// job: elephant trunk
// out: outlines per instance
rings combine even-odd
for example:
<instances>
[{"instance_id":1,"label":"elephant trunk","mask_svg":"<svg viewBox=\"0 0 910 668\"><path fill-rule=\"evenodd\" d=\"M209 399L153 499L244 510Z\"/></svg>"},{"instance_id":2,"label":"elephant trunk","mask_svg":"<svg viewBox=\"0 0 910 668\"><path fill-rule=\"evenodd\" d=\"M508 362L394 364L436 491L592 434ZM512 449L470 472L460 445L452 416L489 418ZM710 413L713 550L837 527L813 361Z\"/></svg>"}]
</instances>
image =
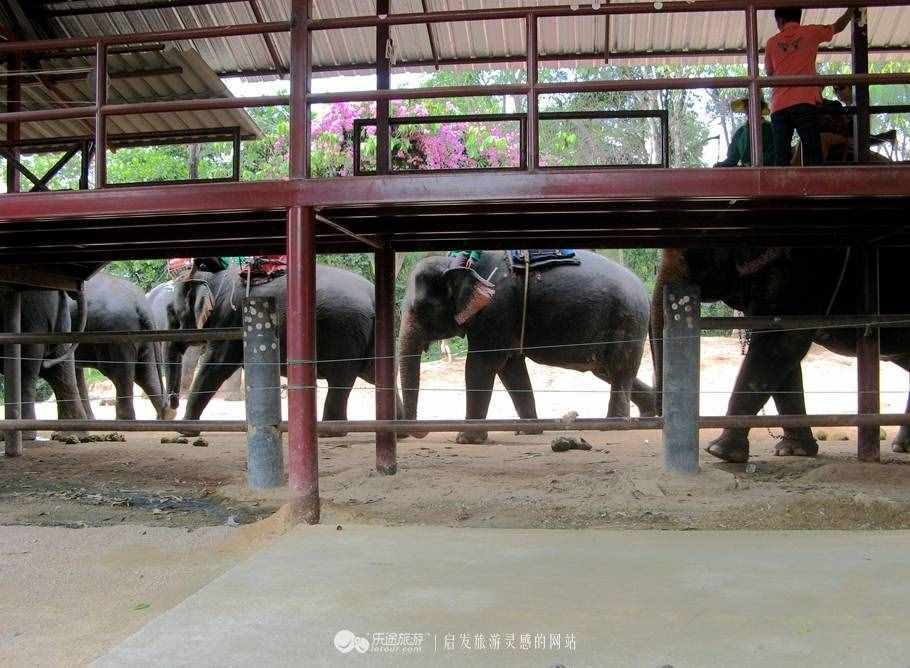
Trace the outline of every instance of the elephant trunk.
<instances>
[{"instance_id":1,"label":"elephant trunk","mask_svg":"<svg viewBox=\"0 0 910 668\"><path fill-rule=\"evenodd\" d=\"M400 372L403 400L404 420L416 420L420 380L421 357L426 341L425 333L410 311L406 311L402 317L399 340L400 344ZM411 435L417 438L424 438L428 432L410 431Z\"/></svg>"},{"instance_id":2,"label":"elephant trunk","mask_svg":"<svg viewBox=\"0 0 910 668\"><path fill-rule=\"evenodd\" d=\"M76 301L77 307L77 319L78 325L76 329L72 329L72 322L67 322L69 314L69 307L66 294L62 289L59 293L58 306L55 323L55 331L60 332L70 331L81 332L85 331L88 313L85 300L84 289L78 292ZM58 349L55 357L43 361L43 368L48 369L63 361L73 354L78 345L78 341L64 345Z\"/></svg>"},{"instance_id":3,"label":"elephant trunk","mask_svg":"<svg viewBox=\"0 0 910 668\"><path fill-rule=\"evenodd\" d=\"M651 349L654 372L654 389L658 414L662 414L663 352L664 311L663 306L665 286L671 282L682 281L687 278L688 273L682 250L678 249L664 249L651 301L651 314L649 328L649 338Z\"/></svg>"},{"instance_id":4,"label":"elephant trunk","mask_svg":"<svg viewBox=\"0 0 910 668\"><path fill-rule=\"evenodd\" d=\"M165 344L166 348L165 374L166 396L166 406L175 411L179 406L181 386L182 368L183 357L186 350L187 345L175 342Z\"/></svg>"}]
</instances>

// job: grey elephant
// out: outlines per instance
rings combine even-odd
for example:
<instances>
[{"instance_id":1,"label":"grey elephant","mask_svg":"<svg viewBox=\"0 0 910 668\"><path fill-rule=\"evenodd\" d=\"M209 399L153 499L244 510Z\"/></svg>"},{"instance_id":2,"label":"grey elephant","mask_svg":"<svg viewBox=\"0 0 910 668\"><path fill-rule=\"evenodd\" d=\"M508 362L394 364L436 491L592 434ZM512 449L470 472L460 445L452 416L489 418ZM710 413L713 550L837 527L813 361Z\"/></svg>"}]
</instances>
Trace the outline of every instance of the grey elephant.
<instances>
[{"instance_id":1,"label":"grey elephant","mask_svg":"<svg viewBox=\"0 0 910 668\"><path fill-rule=\"evenodd\" d=\"M146 295L150 305L157 329L166 330L170 328L168 309L172 307L175 293L174 281L168 281L154 287ZM201 356L204 351L205 344L189 345L182 359L181 374L178 392L178 397L190 388ZM224 384L219 394L227 400L243 401L244 396L243 379L242 370L238 370ZM164 343L159 343L162 359L166 356L166 348Z\"/></svg>"},{"instance_id":2,"label":"grey elephant","mask_svg":"<svg viewBox=\"0 0 910 668\"><path fill-rule=\"evenodd\" d=\"M483 251L474 271L452 270L450 257L429 257L422 260L410 275L400 330L401 380L406 420L416 419L420 377L420 355L431 342L463 334L468 340L465 379L467 395L466 418L472 420L486 418L495 378L497 374L509 393L520 419L536 419L536 406L525 361L525 356L541 364L591 372L611 384L608 416L619 417L630 415L630 399L636 403L642 415L653 415L655 407L652 388L636 379L648 330L649 298L642 283L630 270L594 252L578 251L576 266L564 264L537 271L533 267L527 284L523 272L517 272L505 251ZM490 277L496 292L489 304L464 323L459 324L476 291L477 277ZM486 432L463 432L456 437L459 443L485 442ZM521 334L523 318L526 323L523 343Z\"/></svg>"},{"instance_id":3,"label":"grey elephant","mask_svg":"<svg viewBox=\"0 0 910 668\"><path fill-rule=\"evenodd\" d=\"M316 286L317 376L328 381L329 387L323 410L323 420L346 420L349 395L357 378L374 383L374 343L375 309L373 285L361 276L339 268L317 265ZM168 310L170 327L176 329L242 327L242 304L247 288L242 284L239 267L231 266L221 271L196 271L190 280L175 282L173 301ZM189 393L184 419L197 420L216 391L243 363L243 345L241 341L208 342ZM287 276L280 276L269 282L252 288L251 296L275 298L279 319L281 374L286 376L287 327ZM187 346L181 342L167 345L167 389L171 406L176 408L179 402L179 385L181 361Z\"/></svg>"},{"instance_id":4,"label":"grey elephant","mask_svg":"<svg viewBox=\"0 0 910 668\"><path fill-rule=\"evenodd\" d=\"M702 302L720 301L749 315L849 315L857 312L857 297L863 276L862 260L848 248L768 248L743 246L726 248L664 249L655 289L652 344L658 395L661 391L663 310L660 305L665 284L686 281L699 285ZM801 362L814 342L840 355L856 355L858 329L841 327L760 332L754 331L728 403L728 415L755 415L772 398L780 415L806 415ZM906 313L908 300L902 284L904 248L881 248L880 253L880 307L883 314ZM728 462L743 463L749 459L748 428L728 428L706 448L709 453ZM881 358L910 371L910 327L890 327L881 329ZM788 427L774 450L779 456L816 456L819 447L809 427ZM910 429L902 425L892 446L895 452L910 452Z\"/></svg>"},{"instance_id":5,"label":"grey elephant","mask_svg":"<svg viewBox=\"0 0 910 668\"><path fill-rule=\"evenodd\" d=\"M54 393L57 404L58 419L86 419L77 385L73 354L75 343L58 346L39 344L22 344L21 380L22 418L35 419L36 386L39 376L47 381ZM74 329L67 297L63 291L43 290L27 290L22 292L21 329L22 333L63 333L84 330L86 312L84 298L78 293ZM12 329L5 316L6 310L5 306L0 310L2 331L8 332ZM0 300L10 299L10 292L3 288L0 292ZM24 440L34 440L36 432L23 432ZM84 432L62 434L62 437L83 436Z\"/></svg>"},{"instance_id":6,"label":"grey elephant","mask_svg":"<svg viewBox=\"0 0 910 668\"><path fill-rule=\"evenodd\" d=\"M135 420L135 411L133 397L134 383L139 385L152 404L159 419L173 419L176 412L167 405L162 379L163 361L161 346L153 342L134 343L81 343L76 350L77 380L86 415L94 419L84 375L84 368L95 368L114 383L116 394L116 419L121 420ZM154 316L147 300L141 289L131 282L101 271L83 285L87 312L86 330L91 332L150 331L157 328ZM73 302L70 308L75 311L77 307Z\"/></svg>"}]
</instances>

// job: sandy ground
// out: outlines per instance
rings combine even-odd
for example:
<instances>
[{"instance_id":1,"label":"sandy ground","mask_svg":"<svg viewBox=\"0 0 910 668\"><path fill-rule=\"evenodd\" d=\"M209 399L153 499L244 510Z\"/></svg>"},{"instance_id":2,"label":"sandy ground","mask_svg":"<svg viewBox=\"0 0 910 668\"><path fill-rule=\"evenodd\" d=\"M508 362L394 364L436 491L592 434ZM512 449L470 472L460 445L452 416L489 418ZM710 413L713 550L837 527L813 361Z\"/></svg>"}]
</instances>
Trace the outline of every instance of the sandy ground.
<instances>
[{"instance_id":1,"label":"sandy ground","mask_svg":"<svg viewBox=\"0 0 910 668\"><path fill-rule=\"evenodd\" d=\"M255 494L245 489L245 444L242 435L209 435L207 448L160 443L162 434L127 434L127 442L66 445L45 442L28 445L24 458L0 460L0 526L0 573L0 665L79 665L222 572L279 527L285 489ZM388 478L374 473L373 439L368 435L322 440L320 451L323 522L491 527L709 529L834 528L910 528L910 455L892 453L884 441L882 465L856 464L854 429L816 431L822 454L814 460L772 457L775 430L753 430L751 467L725 464L702 454L702 476L681 480L662 474L660 433L595 432L582 434L593 450L553 453L550 435L528 437L496 432L485 445L457 445L452 434L434 434L425 440L402 440L399 449L400 474ZM608 387L591 375L530 365L540 416L558 417L573 409L583 418L605 414ZM855 409L856 362L814 348L803 365L810 412L849 412ZM738 341L711 338L703 343L702 413L723 414L740 359ZM420 417L464 417L463 362L424 364ZM902 412L907 394L907 374L886 363L882 367L882 410ZM348 415L353 419L373 417L371 388L364 385L353 392ZM243 403L215 400L203 417L242 417ZM490 417L508 417L514 414L507 394L495 392ZM144 400L136 402L139 417L153 417L151 406ZM95 403L96 417L113 417L113 408ZM52 405L41 405L39 414L54 417ZM640 377L650 378L650 363L646 359ZM702 432L705 443L716 433Z\"/></svg>"}]
</instances>

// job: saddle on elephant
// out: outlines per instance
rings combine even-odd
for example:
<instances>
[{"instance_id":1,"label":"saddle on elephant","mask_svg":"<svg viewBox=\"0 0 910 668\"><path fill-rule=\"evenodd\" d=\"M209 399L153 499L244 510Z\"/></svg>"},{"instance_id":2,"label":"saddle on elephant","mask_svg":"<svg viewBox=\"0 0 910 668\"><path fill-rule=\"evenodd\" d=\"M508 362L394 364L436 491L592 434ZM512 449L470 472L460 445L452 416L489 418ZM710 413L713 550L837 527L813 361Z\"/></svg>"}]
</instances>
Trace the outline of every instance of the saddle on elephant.
<instances>
[{"instance_id":1,"label":"saddle on elephant","mask_svg":"<svg viewBox=\"0 0 910 668\"><path fill-rule=\"evenodd\" d=\"M240 271L241 281L244 285L258 285L270 282L287 274L287 255L261 255L246 257L240 262L241 272Z\"/></svg>"},{"instance_id":2,"label":"saddle on elephant","mask_svg":"<svg viewBox=\"0 0 910 668\"><path fill-rule=\"evenodd\" d=\"M227 268L228 264L225 258L215 257L205 257L199 258L184 257L180 258L172 258L167 261L167 271L173 281L184 281L189 279L196 271L215 272L221 271Z\"/></svg>"},{"instance_id":3,"label":"saddle on elephant","mask_svg":"<svg viewBox=\"0 0 910 668\"><path fill-rule=\"evenodd\" d=\"M472 291L464 306L455 316L456 322L462 326L492 302L495 295L495 286L492 281L495 272L485 279L474 270L481 258L482 251L453 251L449 253L451 266L444 272L469 272L472 276L473 282ZM541 270L560 265L579 265L580 261L576 256L574 249L528 249L526 250L509 250L506 254L511 271L525 273L525 280L523 301L522 330L526 316L527 293L530 270Z\"/></svg>"}]
</instances>

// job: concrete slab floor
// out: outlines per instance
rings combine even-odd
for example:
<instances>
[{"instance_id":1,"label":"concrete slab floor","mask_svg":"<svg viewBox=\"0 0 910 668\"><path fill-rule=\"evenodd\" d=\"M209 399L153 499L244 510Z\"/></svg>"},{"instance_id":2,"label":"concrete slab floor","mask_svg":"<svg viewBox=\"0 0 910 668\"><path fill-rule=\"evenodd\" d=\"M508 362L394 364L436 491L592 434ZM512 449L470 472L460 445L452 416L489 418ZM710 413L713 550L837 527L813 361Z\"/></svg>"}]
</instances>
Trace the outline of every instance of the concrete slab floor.
<instances>
[{"instance_id":1,"label":"concrete slab floor","mask_svg":"<svg viewBox=\"0 0 910 668\"><path fill-rule=\"evenodd\" d=\"M101 666L566 666L675 666L910 666L910 532L656 532L457 529L440 527L322 527L298 527L152 622L94 665Z\"/></svg>"}]
</instances>

